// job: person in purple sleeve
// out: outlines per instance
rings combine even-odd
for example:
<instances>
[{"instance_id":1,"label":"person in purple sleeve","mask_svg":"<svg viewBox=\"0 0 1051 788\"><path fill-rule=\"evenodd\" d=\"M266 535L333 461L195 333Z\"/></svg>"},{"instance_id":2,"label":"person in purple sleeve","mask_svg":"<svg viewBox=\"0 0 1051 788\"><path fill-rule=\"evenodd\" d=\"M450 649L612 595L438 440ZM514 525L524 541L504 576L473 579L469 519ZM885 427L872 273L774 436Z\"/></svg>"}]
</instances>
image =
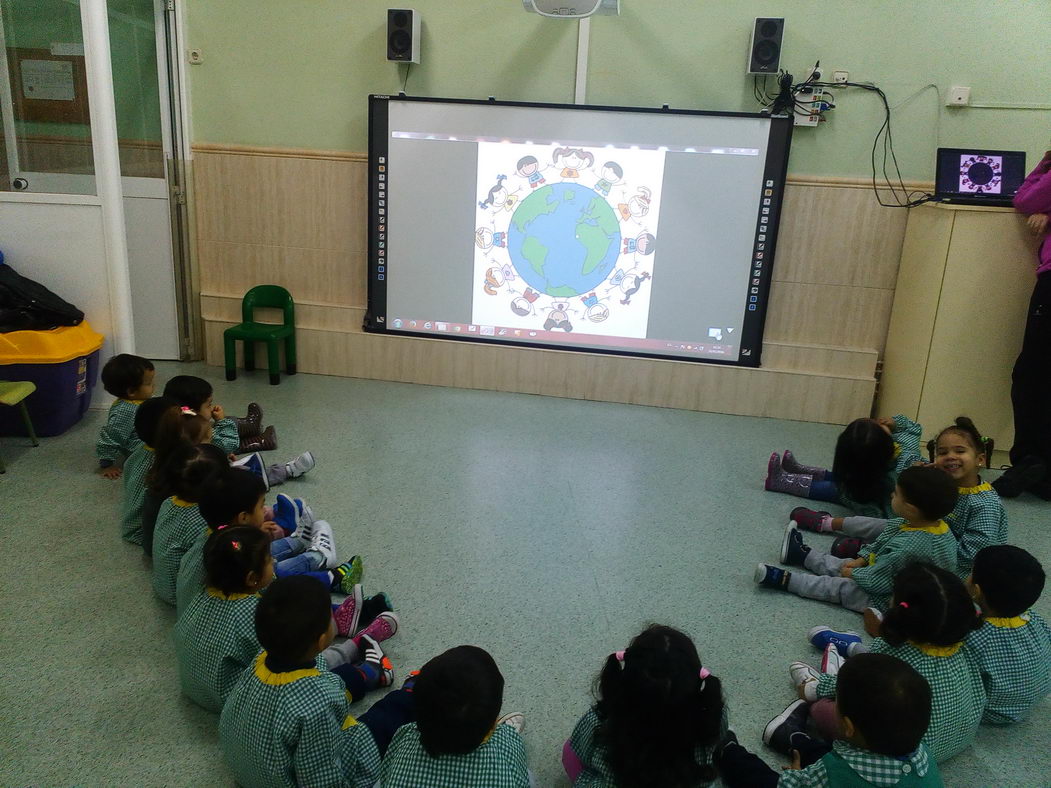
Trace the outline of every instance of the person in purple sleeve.
<instances>
[{"instance_id":1,"label":"person in purple sleeve","mask_svg":"<svg viewBox=\"0 0 1051 788\"><path fill-rule=\"evenodd\" d=\"M1027 490L1046 500L1051 500L1051 405L1048 400L1048 393L1051 388L1051 237L1048 233L1051 210L1051 151L1048 151L1020 187L1014 199L1015 208L1028 216L1028 226L1043 239L1038 254L1037 281L1029 306L1022 348L1013 370L1011 395L1014 415L1015 442L1010 451L1011 467L992 485L1003 498L1015 497Z\"/></svg>"}]
</instances>

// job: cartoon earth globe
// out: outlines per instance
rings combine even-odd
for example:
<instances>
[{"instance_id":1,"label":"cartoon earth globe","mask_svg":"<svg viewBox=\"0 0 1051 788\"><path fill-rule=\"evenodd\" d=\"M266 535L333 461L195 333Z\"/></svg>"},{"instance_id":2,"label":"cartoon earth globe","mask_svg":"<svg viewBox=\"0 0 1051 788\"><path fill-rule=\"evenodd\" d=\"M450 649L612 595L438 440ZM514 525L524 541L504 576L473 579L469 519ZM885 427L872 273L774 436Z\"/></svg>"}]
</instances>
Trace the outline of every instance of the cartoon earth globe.
<instances>
[{"instance_id":1,"label":"cartoon earth globe","mask_svg":"<svg viewBox=\"0 0 1051 788\"><path fill-rule=\"evenodd\" d=\"M539 188L522 200L512 217L508 233L508 250L517 274L536 291L558 298L567 298L591 292L612 273L619 255L621 240L620 226L613 209L603 197L591 189L574 183L558 183Z\"/></svg>"}]
</instances>

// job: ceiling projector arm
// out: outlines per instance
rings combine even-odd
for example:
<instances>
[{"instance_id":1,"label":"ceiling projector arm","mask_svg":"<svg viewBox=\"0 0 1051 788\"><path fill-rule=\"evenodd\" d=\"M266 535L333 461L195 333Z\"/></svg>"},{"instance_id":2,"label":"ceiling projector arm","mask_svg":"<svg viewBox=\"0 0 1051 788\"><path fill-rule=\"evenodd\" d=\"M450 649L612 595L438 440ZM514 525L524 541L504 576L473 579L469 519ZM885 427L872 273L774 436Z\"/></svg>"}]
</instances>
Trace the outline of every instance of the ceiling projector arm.
<instances>
[{"instance_id":1,"label":"ceiling projector arm","mask_svg":"<svg viewBox=\"0 0 1051 788\"><path fill-rule=\"evenodd\" d=\"M619 15L620 0L523 0L523 4L526 11L536 13L549 18L560 19L580 19L596 15Z\"/></svg>"}]
</instances>

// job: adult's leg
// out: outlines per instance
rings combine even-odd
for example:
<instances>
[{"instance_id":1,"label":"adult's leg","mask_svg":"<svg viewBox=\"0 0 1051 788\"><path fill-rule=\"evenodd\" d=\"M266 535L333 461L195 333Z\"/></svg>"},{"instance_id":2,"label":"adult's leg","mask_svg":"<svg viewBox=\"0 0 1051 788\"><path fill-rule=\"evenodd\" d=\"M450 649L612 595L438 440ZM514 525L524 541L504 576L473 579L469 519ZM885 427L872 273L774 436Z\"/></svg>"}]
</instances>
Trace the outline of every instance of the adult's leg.
<instances>
[{"instance_id":1,"label":"adult's leg","mask_svg":"<svg viewBox=\"0 0 1051 788\"><path fill-rule=\"evenodd\" d=\"M1022 347L1013 370L1011 395L1014 415L1015 442L1010 451L1010 459L1014 465L1032 455L1051 465L1051 416L1047 401L1048 386L1051 381L1051 271L1039 276L1030 301Z\"/></svg>"},{"instance_id":2,"label":"adult's leg","mask_svg":"<svg viewBox=\"0 0 1051 788\"><path fill-rule=\"evenodd\" d=\"M787 586L789 592L804 597L837 604L860 613L871 604L869 597L854 581L848 578L813 575L792 570Z\"/></svg>"}]
</instances>

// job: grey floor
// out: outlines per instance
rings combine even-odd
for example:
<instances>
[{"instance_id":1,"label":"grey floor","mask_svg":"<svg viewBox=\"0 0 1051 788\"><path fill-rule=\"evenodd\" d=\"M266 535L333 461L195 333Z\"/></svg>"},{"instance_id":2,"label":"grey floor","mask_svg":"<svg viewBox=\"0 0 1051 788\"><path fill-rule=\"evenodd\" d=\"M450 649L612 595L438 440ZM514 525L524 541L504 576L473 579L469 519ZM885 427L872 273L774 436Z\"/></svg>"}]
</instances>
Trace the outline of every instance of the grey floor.
<instances>
[{"instance_id":1,"label":"grey floor","mask_svg":"<svg viewBox=\"0 0 1051 788\"><path fill-rule=\"evenodd\" d=\"M744 743L778 762L760 743L762 727L794 697L785 668L792 659L817 659L804 634L815 623L858 629L860 617L838 608L756 589L751 578L756 562L775 559L787 513L798 501L761 489L770 450L791 447L806 461L830 462L837 427L621 405L300 375L269 388L262 372L226 384L220 370L199 365L161 364L158 381L179 373L200 374L216 383L216 399L235 415L256 398L277 427L283 456L311 449L319 460L314 472L285 486L333 523L340 554L365 556L365 593L388 590L404 623L389 651L400 675L453 644L474 643L491 650L506 677L505 708L527 713L526 743L539 786L566 786L559 762L561 744L589 703L589 691L605 657L652 620L681 627L694 636L705 664L724 681L733 726ZM31 450L23 439L1 439L9 472L0 478L0 516L3 538L0 629L0 786L232 786L215 744L216 718L180 698L170 639L173 613L153 598L141 554L117 538L120 485L93 475L93 445L105 412L93 411L72 430ZM947 786L1047 786L1051 772L1051 701L1045 699L1029 722L1009 729L983 728L973 747L943 767ZM1008 502L1012 539L1051 568L1051 505L1027 497ZM1051 591L1036 608L1051 619Z\"/></svg>"}]
</instances>

